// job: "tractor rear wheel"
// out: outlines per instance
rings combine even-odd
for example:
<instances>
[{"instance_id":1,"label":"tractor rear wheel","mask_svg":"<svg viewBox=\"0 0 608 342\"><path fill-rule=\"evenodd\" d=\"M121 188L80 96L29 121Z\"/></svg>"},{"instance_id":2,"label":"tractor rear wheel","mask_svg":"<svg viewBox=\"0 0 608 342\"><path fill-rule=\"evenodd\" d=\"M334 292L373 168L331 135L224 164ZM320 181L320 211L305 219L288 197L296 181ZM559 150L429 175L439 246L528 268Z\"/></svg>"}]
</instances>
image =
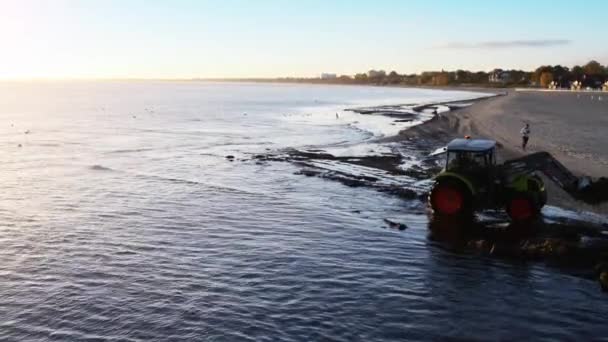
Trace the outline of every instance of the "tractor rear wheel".
<instances>
[{"instance_id":1,"label":"tractor rear wheel","mask_svg":"<svg viewBox=\"0 0 608 342\"><path fill-rule=\"evenodd\" d=\"M430 204L435 214L447 216L466 216L472 214L472 195L471 193L462 182L455 180L441 180L436 182L431 191L429 198Z\"/></svg>"},{"instance_id":2,"label":"tractor rear wheel","mask_svg":"<svg viewBox=\"0 0 608 342\"><path fill-rule=\"evenodd\" d=\"M528 195L524 193L516 193L508 199L506 206L506 210L512 221L517 222L521 222L530 221L536 218L540 211L540 203L534 200L533 197Z\"/></svg>"}]
</instances>

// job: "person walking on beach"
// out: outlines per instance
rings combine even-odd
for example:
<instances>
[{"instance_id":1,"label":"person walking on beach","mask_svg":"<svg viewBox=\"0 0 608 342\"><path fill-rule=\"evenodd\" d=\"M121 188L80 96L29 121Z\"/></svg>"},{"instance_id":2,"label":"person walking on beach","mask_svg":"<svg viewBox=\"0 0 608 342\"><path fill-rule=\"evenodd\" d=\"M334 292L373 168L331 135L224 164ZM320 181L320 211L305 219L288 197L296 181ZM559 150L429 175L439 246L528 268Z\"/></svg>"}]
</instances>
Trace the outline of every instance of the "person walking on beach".
<instances>
[{"instance_id":1,"label":"person walking on beach","mask_svg":"<svg viewBox=\"0 0 608 342\"><path fill-rule=\"evenodd\" d=\"M523 128L522 128L520 132L522 136L522 148L525 152L529 138L530 130L529 124L527 122Z\"/></svg>"}]
</instances>

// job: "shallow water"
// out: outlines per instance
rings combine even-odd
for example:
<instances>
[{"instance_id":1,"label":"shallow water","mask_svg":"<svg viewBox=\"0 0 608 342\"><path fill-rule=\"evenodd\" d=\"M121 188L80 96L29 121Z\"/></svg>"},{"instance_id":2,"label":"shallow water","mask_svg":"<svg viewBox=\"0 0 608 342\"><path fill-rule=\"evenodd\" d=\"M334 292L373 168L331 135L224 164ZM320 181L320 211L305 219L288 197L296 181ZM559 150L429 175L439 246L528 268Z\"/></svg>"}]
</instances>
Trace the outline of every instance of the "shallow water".
<instances>
[{"instance_id":1,"label":"shallow water","mask_svg":"<svg viewBox=\"0 0 608 342\"><path fill-rule=\"evenodd\" d=\"M355 106L456 100L476 97L472 93L362 87L252 84L117 82L93 83L0 83L1 147L4 162L1 177L4 193L0 200L0 341L48 340L111 340L144 341L157 340L268 341L441 339L451 336L484 340L530 337L541 339L577 339L606 337L608 308L596 282L538 263L522 263L454 253L428 238L428 218L420 205L364 188L350 188L334 182L297 175L298 167L288 163L250 161L251 156L288 147L323 148L372 152L380 147L359 143L395 130L391 120L372 118L341 110ZM386 218L407 224L407 230L386 229Z\"/></svg>"}]
</instances>

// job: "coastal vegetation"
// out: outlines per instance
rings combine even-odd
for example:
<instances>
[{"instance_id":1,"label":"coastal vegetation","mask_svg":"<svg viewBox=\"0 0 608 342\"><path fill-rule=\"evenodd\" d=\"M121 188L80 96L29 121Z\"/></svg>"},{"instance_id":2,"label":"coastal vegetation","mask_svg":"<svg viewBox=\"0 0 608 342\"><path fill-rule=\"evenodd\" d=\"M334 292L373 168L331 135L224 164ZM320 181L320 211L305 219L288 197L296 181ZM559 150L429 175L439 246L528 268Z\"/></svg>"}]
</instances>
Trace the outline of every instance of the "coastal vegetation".
<instances>
[{"instance_id":1,"label":"coastal vegetation","mask_svg":"<svg viewBox=\"0 0 608 342\"><path fill-rule=\"evenodd\" d=\"M472 86L495 87L514 87L571 88L574 84L579 88L601 89L608 81L608 67L593 60L581 66L577 65L571 68L559 65L553 66L549 65L541 66L532 71L499 69L495 69L489 72L461 70L449 71L427 71L416 74L401 74L396 71L373 70L353 75L322 74L321 77L305 78L297 78L291 77L272 79L239 79L239 81L265 81L295 83L350 84L355 84L389 86Z\"/></svg>"}]
</instances>

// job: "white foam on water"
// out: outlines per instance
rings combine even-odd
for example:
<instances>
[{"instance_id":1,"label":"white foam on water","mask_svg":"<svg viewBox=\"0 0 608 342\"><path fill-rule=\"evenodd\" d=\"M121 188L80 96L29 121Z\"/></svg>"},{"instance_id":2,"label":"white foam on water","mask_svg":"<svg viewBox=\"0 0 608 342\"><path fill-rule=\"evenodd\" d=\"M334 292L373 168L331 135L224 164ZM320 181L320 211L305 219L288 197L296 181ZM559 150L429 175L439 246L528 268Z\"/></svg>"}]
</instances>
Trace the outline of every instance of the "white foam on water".
<instances>
[{"instance_id":1,"label":"white foam on water","mask_svg":"<svg viewBox=\"0 0 608 342\"><path fill-rule=\"evenodd\" d=\"M433 156L441 154L447 152L447 146L442 146L444 147L437 148L436 150L429 154L429 156Z\"/></svg>"},{"instance_id":2,"label":"white foam on water","mask_svg":"<svg viewBox=\"0 0 608 342\"><path fill-rule=\"evenodd\" d=\"M436 113L438 114L448 112L450 111L450 107L443 105L437 105L436 108Z\"/></svg>"},{"instance_id":3,"label":"white foam on water","mask_svg":"<svg viewBox=\"0 0 608 342\"><path fill-rule=\"evenodd\" d=\"M425 189L425 185L419 184L416 180L404 175L394 175L386 171L370 167L348 163L343 163L334 161L320 160L312 160L308 163L316 168L334 172L338 172L353 177L374 177L378 180L373 184L378 185L402 186L412 190L416 190L421 191Z\"/></svg>"},{"instance_id":4,"label":"white foam on water","mask_svg":"<svg viewBox=\"0 0 608 342\"><path fill-rule=\"evenodd\" d=\"M604 216L597 214L585 211L581 212L574 211L552 206L543 206L542 212L544 217L546 221L553 222L559 220L566 220L581 221L590 223L601 224L608 224L608 218Z\"/></svg>"},{"instance_id":5,"label":"white foam on water","mask_svg":"<svg viewBox=\"0 0 608 342\"><path fill-rule=\"evenodd\" d=\"M370 133L375 138L392 136L397 135L401 131L428 121L437 113L445 113L450 111L450 107L442 103L459 102L453 105L459 107L465 107L471 105L470 103L460 103L460 101L467 101L497 96L493 94L466 92L443 92L434 90L422 95L417 95L406 98L389 98L370 101L358 101L336 105L326 106L300 107L293 112L283 115L285 120L304 124L323 125L342 125ZM391 117L379 114L359 114L349 109L376 109L388 106L387 111L398 111L404 113L403 117ZM413 112L413 107L432 106L419 113L408 115ZM410 120L406 122L398 122L397 120Z\"/></svg>"},{"instance_id":6,"label":"white foam on water","mask_svg":"<svg viewBox=\"0 0 608 342\"><path fill-rule=\"evenodd\" d=\"M474 103L453 103L455 104L450 104L451 107L454 107L463 108L471 106Z\"/></svg>"},{"instance_id":7,"label":"white foam on water","mask_svg":"<svg viewBox=\"0 0 608 342\"><path fill-rule=\"evenodd\" d=\"M311 108L305 108L299 109L296 113L284 115L284 118L289 121L313 125L332 125L350 127L358 130L367 132L374 137L384 137L398 134L401 130L412 126L412 122L395 122L396 118L389 117L381 115L373 115L361 114L346 110L344 106L331 106L333 107Z\"/></svg>"}]
</instances>

